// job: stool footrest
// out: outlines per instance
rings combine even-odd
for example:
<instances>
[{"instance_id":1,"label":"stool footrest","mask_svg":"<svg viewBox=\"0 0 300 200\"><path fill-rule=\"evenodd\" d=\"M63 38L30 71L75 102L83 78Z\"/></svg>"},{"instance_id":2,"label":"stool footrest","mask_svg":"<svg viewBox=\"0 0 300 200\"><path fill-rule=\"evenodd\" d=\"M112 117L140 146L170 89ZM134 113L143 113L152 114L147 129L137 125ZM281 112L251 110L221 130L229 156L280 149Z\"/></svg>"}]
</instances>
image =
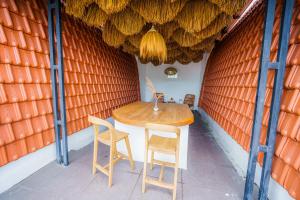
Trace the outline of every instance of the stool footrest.
<instances>
[{"instance_id":1,"label":"stool footrest","mask_svg":"<svg viewBox=\"0 0 300 200\"><path fill-rule=\"evenodd\" d=\"M120 159L129 160L129 157L126 155L122 153L118 152L118 154L117 152L118 156Z\"/></svg>"},{"instance_id":2,"label":"stool footrest","mask_svg":"<svg viewBox=\"0 0 300 200\"><path fill-rule=\"evenodd\" d=\"M123 158L120 157L118 157L113 160L113 165L121 159ZM102 168L106 168L104 169L109 168L109 163L107 164Z\"/></svg>"},{"instance_id":3,"label":"stool footrest","mask_svg":"<svg viewBox=\"0 0 300 200\"><path fill-rule=\"evenodd\" d=\"M145 182L149 184L158 186L164 188L172 190L174 189L174 185L172 184L167 183L162 181L157 180L147 177L145 178Z\"/></svg>"},{"instance_id":4,"label":"stool footrest","mask_svg":"<svg viewBox=\"0 0 300 200\"><path fill-rule=\"evenodd\" d=\"M96 169L97 169L108 176L109 174L108 170L107 169L108 166L105 166L103 167L98 164L95 165Z\"/></svg>"},{"instance_id":5,"label":"stool footrest","mask_svg":"<svg viewBox=\"0 0 300 200\"><path fill-rule=\"evenodd\" d=\"M174 168L175 167L175 163L167 162L154 159L153 160L153 164L161 165L162 166L173 167Z\"/></svg>"}]
</instances>

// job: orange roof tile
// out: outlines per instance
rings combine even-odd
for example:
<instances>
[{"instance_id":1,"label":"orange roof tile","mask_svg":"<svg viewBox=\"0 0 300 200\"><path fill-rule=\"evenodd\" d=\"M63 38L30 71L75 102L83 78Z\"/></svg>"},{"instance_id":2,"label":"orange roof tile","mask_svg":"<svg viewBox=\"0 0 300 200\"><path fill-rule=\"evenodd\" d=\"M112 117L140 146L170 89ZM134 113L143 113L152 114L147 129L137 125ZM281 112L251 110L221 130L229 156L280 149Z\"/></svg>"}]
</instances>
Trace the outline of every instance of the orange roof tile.
<instances>
[{"instance_id":1,"label":"orange roof tile","mask_svg":"<svg viewBox=\"0 0 300 200\"><path fill-rule=\"evenodd\" d=\"M49 45L47 33L47 10L45 2L34 0L26 1L0 0L0 7L0 126L0 132L5 134L0 134L0 166L4 165L44 146L54 142L54 129L52 110L52 98L50 74ZM63 14L63 36L65 72L67 120L68 135L88 126L87 114L96 114L104 118L111 116L111 110L121 105L140 99L138 73L135 58L131 56L104 44L98 31L94 30L68 16Z\"/></svg>"},{"instance_id":2,"label":"orange roof tile","mask_svg":"<svg viewBox=\"0 0 300 200\"><path fill-rule=\"evenodd\" d=\"M289 112L293 112L293 109L296 103L297 98L299 94L299 90L284 90L283 92L281 106L281 110L283 110Z\"/></svg>"},{"instance_id":3,"label":"orange roof tile","mask_svg":"<svg viewBox=\"0 0 300 200\"><path fill-rule=\"evenodd\" d=\"M300 166L300 156L299 158L300 150L300 143L297 142L290 139L287 139L287 141L284 146L282 151L280 154L280 158L282 158L285 162L286 163L292 166L296 169L298 169Z\"/></svg>"},{"instance_id":4,"label":"orange roof tile","mask_svg":"<svg viewBox=\"0 0 300 200\"><path fill-rule=\"evenodd\" d=\"M0 147L6 144L8 144L14 141L15 141L15 137L12 129L11 124L3 124L1 125L0 126L0 130L2 134L0 134Z\"/></svg>"},{"instance_id":5,"label":"orange roof tile","mask_svg":"<svg viewBox=\"0 0 300 200\"><path fill-rule=\"evenodd\" d=\"M26 138L26 143L29 154L31 152L33 152L43 147L44 147L42 135L40 132L39 134L35 134L31 136L27 137Z\"/></svg>"},{"instance_id":6,"label":"orange roof tile","mask_svg":"<svg viewBox=\"0 0 300 200\"><path fill-rule=\"evenodd\" d=\"M283 160L275 156L274 156L273 160L272 171L271 175L276 181L282 185L283 185L288 172L290 169L291 168L287 165L285 163Z\"/></svg>"},{"instance_id":7,"label":"orange roof tile","mask_svg":"<svg viewBox=\"0 0 300 200\"><path fill-rule=\"evenodd\" d=\"M1 8L0 9L0 23L6 26L7 27L13 27L13 23L11 17L9 13L8 8L4 7L3 7Z\"/></svg>"},{"instance_id":8,"label":"orange roof tile","mask_svg":"<svg viewBox=\"0 0 300 200\"><path fill-rule=\"evenodd\" d=\"M287 112L284 116L283 122L281 124L278 131L280 131L282 135L288 136L293 139L295 139L297 134L297 132L300 126L300 116L294 114L288 113Z\"/></svg>"},{"instance_id":9,"label":"orange roof tile","mask_svg":"<svg viewBox=\"0 0 300 200\"><path fill-rule=\"evenodd\" d=\"M297 89L298 93L297 91L298 94L297 99L296 97L295 102L291 111L292 112L298 114L296 115L300 115L300 91L298 90Z\"/></svg>"},{"instance_id":10,"label":"orange roof tile","mask_svg":"<svg viewBox=\"0 0 300 200\"><path fill-rule=\"evenodd\" d=\"M290 73L289 74L289 75L286 80L285 85L286 87L291 88L299 88L300 86L300 66L296 65L295 64L292 68Z\"/></svg>"},{"instance_id":11,"label":"orange roof tile","mask_svg":"<svg viewBox=\"0 0 300 200\"><path fill-rule=\"evenodd\" d=\"M8 161L5 148L4 146L0 146L0 166L2 166L8 163Z\"/></svg>"},{"instance_id":12,"label":"orange roof tile","mask_svg":"<svg viewBox=\"0 0 300 200\"><path fill-rule=\"evenodd\" d=\"M262 4L260 7L252 12L246 20L225 37L223 41L214 48L210 55L205 73L199 101L199 105L215 120L246 150L249 150L251 130L253 125L253 120L254 106L256 94L257 78L259 63L262 37L263 19ZM300 23L300 1L296 5L293 17L289 50L288 52L283 94L281 104L278 124L274 159L273 163L272 176L275 180L286 188L291 196L295 198L300 198L299 178L300 174L300 43L299 31ZM274 77L274 72L270 71L268 74L266 96L264 103L263 118L260 142L264 143L266 138L266 134L270 112L271 100ZM277 6L271 49L271 60L275 60L276 56L275 50L278 48L279 21L281 12ZM259 155L258 161L261 164L263 156Z\"/></svg>"},{"instance_id":13,"label":"orange roof tile","mask_svg":"<svg viewBox=\"0 0 300 200\"><path fill-rule=\"evenodd\" d=\"M297 44L293 45L289 48L289 49L287 57L287 65L299 65L300 63L300 46Z\"/></svg>"},{"instance_id":14,"label":"orange roof tile","mask_svg":"<svg viewBox=\"0 0 300 200\"><path fill-rule=\"evenodd\" d=\"M34 101L29 101L25 102L21 102L18 104L22 115L22 118L25 119L31 118L39 115L40 112L38 111L36 102Z\"/></svg>"},{"instance_id":15,"label":"orange roof tile","mask_svg":"<svg viewBox=\"0 0 300 200\"><path fill-rule=\"evenodd\" d=\"M1 112L0 119L0 123L3 124L12 123L10 122L18 121L22 119L22 116L19 107L17 103L12 103L14 104L4 104L0 105L0 114Z\"/></svg>"},{"instance_id":16,"label":"orange roof tile","mask_svg":"<svg viewBox=\"0 0 300 200\"><path fill-rule=\"evenodd\" d=\"M292 169L288 171L287 177L284 183L284 186L288 191L295 199L299 199L300 197L300 176L299 171Z\"/></svg>"},{"instance_id":17,"label":"orange roof tile","mask_svg":"<svg viewBox=\"0 0 300 200\"><path fill-rule=\"evenodd\" d=\"M42 136L44 145L48 145L54 142L54 129L52 128L53 129L49 129L47 130L42 132Z\"/></svg>"},{"instance_id":18,"label":"orange roof tile","mask_svg":"<svg viewBox=\"0 0 300 200\"><path fill-rule=\"evenodd\" d=\"M6 145L6 149L7 157L9 162L16 160L21 157L27 154L28 153L26 145L26 142L24 138L13 143Z\"/></svg>"}]
</instances>

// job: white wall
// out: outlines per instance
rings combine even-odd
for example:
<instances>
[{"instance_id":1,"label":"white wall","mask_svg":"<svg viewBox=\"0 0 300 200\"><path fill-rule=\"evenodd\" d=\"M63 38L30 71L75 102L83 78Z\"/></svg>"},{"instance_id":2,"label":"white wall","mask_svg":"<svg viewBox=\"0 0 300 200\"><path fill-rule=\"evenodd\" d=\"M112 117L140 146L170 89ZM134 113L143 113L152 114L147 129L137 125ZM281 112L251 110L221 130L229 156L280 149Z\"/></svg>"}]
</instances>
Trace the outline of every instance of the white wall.
<instances>
[{"instance_id":1,"label":"white wall","mask_svg":"<svg viewBox=\"0 0 300 200\"><path fill-rule=\"evenodd\" d=\"M0 168L0 194L8 189L26 178L43 167L56 159L55 148L55 143L54 143L47 146L25 156L15 161L9 163L1 167ZM68 136L68 150L77 150L84 147L92 142L94 138L93 131L93 127L91 126L81 130ZM113 124L114 124L114 120L111 117L106 120ZM102 125L101 129L104 130L104 128Z\"/></svg>"},{"instance_id":2,"label":"white wall","mask_svg":"<svg viewBox=\"0 0 300 200\"><path fill-rule=\"evenodd\" d=\"M137 60L139 72L141 95L142 101L151 101L152 95L145 83L145 76L149 77L153 83L157 91L165 93L165 100L167 101L172 97L178 104L179 100L183 101L185 94L196 94L195 103L195 108L197 108L199 96L206 64L209 55L205 54L202 61L198 63L190 63L187 65L183 65L177 62L171 65L169 64L165 64L157 66L152 65L152 63L144 64L140 63L138 57ZM169 66L173 66L177 69L178 73L178 78L174 79L167 78L163 71Z\"/></svg>"},{"instance_id":3,"label":"white wall","mask_svg":"<svg viewBox=\"0 0 300 200\"><path fill-rule=\"evenodd\" d=\"M247 173L247 168L249 156L248 152L243 149L220 125L212 118L200 107L199 110L201 117L208 125L211 133L219 145L232 163L235 168L240 175L245 178ZM285 189L271 177L269 185L268 195L268 199L273 200L294 200L289 194L286 189ZM257 162L256 169L256 173L254 181L259 187L260 182L260 178L262 170L261 166ZM255 199L258 197L254 198Z\"/></svg>"}]
</instances>

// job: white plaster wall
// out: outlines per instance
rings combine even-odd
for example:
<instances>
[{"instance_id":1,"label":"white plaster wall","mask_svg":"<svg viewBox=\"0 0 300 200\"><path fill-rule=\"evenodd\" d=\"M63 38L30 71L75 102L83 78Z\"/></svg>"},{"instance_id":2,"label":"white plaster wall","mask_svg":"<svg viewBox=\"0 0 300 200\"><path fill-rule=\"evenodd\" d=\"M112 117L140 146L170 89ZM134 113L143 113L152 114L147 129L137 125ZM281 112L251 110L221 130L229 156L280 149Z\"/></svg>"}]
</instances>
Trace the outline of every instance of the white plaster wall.
<instances>
[{"instance_id":1,"label":"white plaster wall","mask_svg":"<svg viewBox=\"0 0 300 200\"><path fill-rule=\"evenodd\" d=\"M196 94L195 103L195 108L197 108L198 101L201 87L204 73L207 61L209 55L205 54L202 61L195 63L192 62L187 65L183 65L177 62L171 65L170 64L166 64L155 66L151 63L145 64L140 63L138 57L137 59L139 74L140 83L141 97L142 101L152 101L152 95L145 82L145 76L149 77L153 83L157 91L158 92L162 92L166 94L165 99L167 101L172 97L178 103L183 101L185 94ZM177 69L178 73L178 78L174 79L167 78L163 71L169 66L173 66Z\"/></svg>"},{"instance_id":2,"label":"white plaster wall","mask_svg":"<svg viewBox=\"0 0 300 200\"><path fill-rule=\"evenodd\" d=\"M43 167L56 159L55 148L55 143L54 143L40 149L37 151L29 154L15 161L11 162L4 166L0 167L0 194L8 189L26 178ZM92 126L91 126L77 132L72 134L73 135L68 136L68 151L74 150L78 150L89 144L93 141L94 136L93 134L93 130ZM113 124L114 124L114 120L111 117L106 120ZM101 126L100 129L104 130L104 126Z\"/></svg>"},{"instance_id":3,"label":"white plaster wall","mask_svg":"<svg viewBox=\"0 0 300 200\"><path fill-rule=\"evenodd\" d=\"M247 172L247 168L249 156L248 152L243 149L220 125L212 118L201 108L199 108L199 111L203 120L208 124L211 133L219 145L232 163L235 168L240 175L245 179ZM271 177L269 185L268 195L268 199L273 200L293 200L293 199L286 190ZM256 173L254 181L259 187L260 182L260 178L262 170L261 166L258 163L256 166ZM256 196L253 198L255 199L258 197Z\"/></svg>"}]
</instances>

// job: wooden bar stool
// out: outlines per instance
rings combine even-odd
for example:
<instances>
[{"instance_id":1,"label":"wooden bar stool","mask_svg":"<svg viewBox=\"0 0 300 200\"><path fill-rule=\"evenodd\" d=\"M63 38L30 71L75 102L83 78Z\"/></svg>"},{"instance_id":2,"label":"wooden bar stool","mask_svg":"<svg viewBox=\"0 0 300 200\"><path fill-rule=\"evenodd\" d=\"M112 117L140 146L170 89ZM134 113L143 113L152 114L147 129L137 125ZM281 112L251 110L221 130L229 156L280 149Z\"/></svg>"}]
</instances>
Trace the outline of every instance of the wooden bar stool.
<instances>
[{"instance_id":1,"label":"wooden bar stool","mask_svg":"<svg viewBox=\"0 0 300 200\"><path fill-rule=\"evenodd\" d=\"M194 108L195 95L193 94L186 94L184 98L184 100L183 104L187 104L189 107L189 108L193 110Z\"/></svg>"},{"instance_id":2,"label":"wooden bar stool","mask_svg":"<svg viewBox=\"0 0 300 200\"><path fill-rule=\"evenodd\" d=\"M158 99L158 103L165 103L164 93L156 93L154 94L156 97L160 97Z\"/></svg>"},{"instance_id":3,"label":"wooden bar stool","mask_svg":"<svg viewBox=\"0 0 300 200\"><path fill-rule=\"evenodd\" d=\"M132 171L134 168L134 162L132 158L131 150L128 137L129 134L124 132L119 131L114 128L112 124L106 121L99 118L93 116L89 116L88 121L92 123L94 127L94 144L93 163L92 170L93 174L95 174L97 169L109 177L108 186L111 187L112 183L113 168L116 162L120 160L121 159L125 159L129 160ZM110 146L110 157L109 162L107 165L103 166L97 163L98 143L99 142L100 142L106 145ZM128 153L128 156L125 155L117 151L117 147L116 144L120 141L124 139ZM99 133L99 126L104 126L109 129L105 131L101 133Z\"/></svg>"},{"instance_id":4,"label":"wooden bar stool","mask_svg":"<svg viewBox=\"0 0 300 200\"><path fill-rule=\"evenodd\" d=\"M173 190L173 200L177 199L176 198L177 184L178 169L179 163L179 155L180 133L180 129L174 126L157 124L151 124L147 123L145 127L145 149L143 177L142 190L143 194L145 191L145 187L146 183L149 184L154 185L168 189ZM147 176L148 151L151 150L151 170L154 164L161 165L160 175L158 179L154 179ZM167 183L163 181L163 175L165 166L174 168L174 177L173 184ZM175 156L175 163L166 162L154 159L154 153L156 152L166 154L170 154ZM160 131L174 133L175 138L164 137L156 135L155 131ZM149 140L149 130L153 130L153 133Z\"/></svg>"}]
</instances>

